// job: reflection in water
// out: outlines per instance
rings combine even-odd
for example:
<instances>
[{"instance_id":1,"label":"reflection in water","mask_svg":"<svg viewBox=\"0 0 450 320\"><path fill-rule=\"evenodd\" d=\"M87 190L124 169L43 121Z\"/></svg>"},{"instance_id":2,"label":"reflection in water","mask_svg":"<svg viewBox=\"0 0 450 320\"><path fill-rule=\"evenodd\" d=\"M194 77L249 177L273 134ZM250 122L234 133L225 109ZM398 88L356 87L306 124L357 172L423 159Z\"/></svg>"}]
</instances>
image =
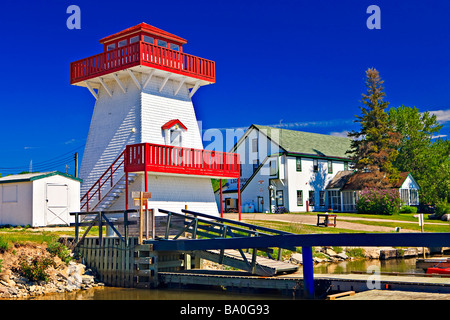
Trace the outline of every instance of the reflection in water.
<instances>
[{"instance_id":1,"label":"reflection in water","mask_svg":"<svg viewBox=\"0 0 450 320\"><path fill-rule=\"evenodd\" d=\"M153 289L120 288L110 287L103 287L69 293L48 294L50 295L32 297L33 300L263 300L268 299L272 300L277 299L289 299L290 297L283 296L255 295L232 293L225 291L197 290Z\"/></svg>"},{"instance_id":2,"label":"reflection in water","mask_svg":"<svg viewBox=\"0 0 450 320\"><path fill-rule=\"evenodd\" d=\"M423 273L423 270L416 269L416 258L410 258L406 259L374 260L364 260L345 261L338 263L332 263L320 265L314 267L314 273L323 273L346 274L351 273L354 271L359 271L359 272L367 270L370 266L374 266L379 267L381 272L391 272L414 273Z\"/></svg>"}]
</instances>

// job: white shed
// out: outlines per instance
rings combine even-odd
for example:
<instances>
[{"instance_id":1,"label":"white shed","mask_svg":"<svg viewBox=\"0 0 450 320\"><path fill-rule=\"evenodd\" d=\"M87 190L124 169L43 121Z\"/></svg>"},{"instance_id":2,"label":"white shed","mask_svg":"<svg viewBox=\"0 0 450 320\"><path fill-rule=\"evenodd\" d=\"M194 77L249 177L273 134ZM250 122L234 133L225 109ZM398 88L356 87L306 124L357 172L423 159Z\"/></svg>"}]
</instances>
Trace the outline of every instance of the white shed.
<instances>
[{"instance_id":1,"label":"white shed","mask_svg":"<svg viewBox=\"0 0 450 320\"><path fill-rule=\"evenodd\" d=\"M54 225L68 225L74 221L74 218L68 213L80 211L80 186L81 180L57 171L51 172L12 175L0 178L0 225L28 225L35 227Z\"/></svg>"}]
</instances>

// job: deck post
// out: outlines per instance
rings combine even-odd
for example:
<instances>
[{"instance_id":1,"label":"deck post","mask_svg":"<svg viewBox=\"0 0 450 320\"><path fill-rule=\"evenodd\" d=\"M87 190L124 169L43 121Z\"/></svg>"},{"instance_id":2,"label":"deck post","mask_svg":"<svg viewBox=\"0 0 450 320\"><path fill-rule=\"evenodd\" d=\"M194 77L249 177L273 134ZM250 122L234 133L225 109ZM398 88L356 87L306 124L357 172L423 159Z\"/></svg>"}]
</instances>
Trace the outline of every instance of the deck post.
<instances>
[{"instance_id":1,"label":"deck post","mask_svg":"<svg viewBox=\"0 0 450 320\"><path fill-rule=\"evenodd\" d=\"M128 188L128 172L126 172L125 175L125 196L126 210L130 209L129 208L129 204L128 201L129 203L128 197L129 199Z\"/></svg>"},{"instance_id":2,"label":"deck post","mask_svg":"<svg viewBox=\"0 0 450 320\"><path fill-rule=\"evenodd\" d=\"M239 175L237 183L238 185L238 207L239 221L241 221L241 196L240 181L240 177Z\"/></svg>"},{"instance_id":3,"label":"deck post","mask_svg":"<svg viewBox=\"0 0 450 320\"><path fill-rule=\"evenodd\" d=\"M223 217L223 200L222 185L222 179L219 180L220 184L220 213L222 219Z\"/></svg>"},{"instance_id":4,"label":"deck post","mask_svg":"<svg viewBox=\"0 0 450 320\"><path fill-rule=\"evenodd\" d=\"M303 246L302 249L303 271L303 276L304 292L305 298L312 299L314 298L314 283L313 264L312 247L307 247Z\"/></svg>"}]
</instances>

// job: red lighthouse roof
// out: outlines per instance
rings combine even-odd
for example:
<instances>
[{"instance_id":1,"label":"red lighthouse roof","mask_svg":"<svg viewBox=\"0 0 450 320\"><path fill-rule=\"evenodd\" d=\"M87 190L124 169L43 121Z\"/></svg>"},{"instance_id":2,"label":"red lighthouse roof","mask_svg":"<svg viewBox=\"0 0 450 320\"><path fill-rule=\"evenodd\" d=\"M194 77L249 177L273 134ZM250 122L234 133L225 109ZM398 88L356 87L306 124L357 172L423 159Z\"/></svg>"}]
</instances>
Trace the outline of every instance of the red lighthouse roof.
<instances>
[{"instance_id":1,"label":"red lighthouse roof","mask_svg":"<svg viewBox=\"0 0 450 320\"><path fill-rule=\"evenodd\" d=\"M162 38L176 42L182 44L186 44L187 42L186 40L180 37L163 30L155 27L146 23L142 22L142 23L106 37L99 40L100 44L107 44L116 40L129 36L133 34L137 34L141 33Z\"/></svg>"}]
</instances>

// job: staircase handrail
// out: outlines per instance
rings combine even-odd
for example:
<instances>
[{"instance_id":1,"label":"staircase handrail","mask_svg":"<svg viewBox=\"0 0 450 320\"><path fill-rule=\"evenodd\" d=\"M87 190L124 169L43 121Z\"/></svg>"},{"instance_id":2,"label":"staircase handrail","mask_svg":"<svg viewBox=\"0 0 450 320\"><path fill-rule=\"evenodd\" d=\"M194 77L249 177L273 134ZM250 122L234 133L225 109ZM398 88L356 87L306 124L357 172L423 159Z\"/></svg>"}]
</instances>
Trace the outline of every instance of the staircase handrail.
<instances>
[{"instance_id":1,"label":"staircase handrail","mask_svg":"<svg viewBox=\"0 0 450 320\"><path fill-rule=\"evenodd\" d=\"M112 189L113 185L114 185L113 180L113 175L120 167L125 161L125 156L126 148L99 178L89 190L85 194L81 199L80 202L81 205L80 210L83 210L86 206L86 211L89 212L89 201L98 193L98 203L102 201L101 192L101 188L105 185L108 180L110 180L110 185ZM114 167L119 161L120 163L114 168ZM87 201L83 204L82 204L85 199ZM106 177L102 183L102 179ZM119 160L123 157L124 158L120 161ZM93 194L90 192L94 190ZM105 195L109 192L106 192L105 194Z\"/></svg>"}]
</instances>

